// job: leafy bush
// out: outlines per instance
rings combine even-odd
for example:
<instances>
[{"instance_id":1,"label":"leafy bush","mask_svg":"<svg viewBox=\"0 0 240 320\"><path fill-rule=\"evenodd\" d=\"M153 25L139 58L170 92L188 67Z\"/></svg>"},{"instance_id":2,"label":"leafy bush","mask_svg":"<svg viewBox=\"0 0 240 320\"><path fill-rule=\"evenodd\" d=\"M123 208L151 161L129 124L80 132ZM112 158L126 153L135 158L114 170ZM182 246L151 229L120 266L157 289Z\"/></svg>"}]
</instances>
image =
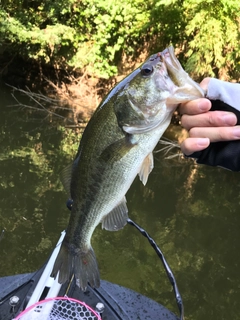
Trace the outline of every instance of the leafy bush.
<instances>
[{"instance_id":1,"label":"leafy bush","mask_svg":"<svg viewBox=\"0 0 240 320\"><path fill-rule=\"evenodd\" d=\"M140 53L150 54L157 50L161 50L171 43L176 47L180 59L187 71L199 78L207 75L225 78L239 78L239 29L240 13L238 0L210 0L206 1L198 0L124 0L120 1L112 0L60 0L56 2L50 0L44 1L4 0L0 8L0 18L2 22L0 26L0 53L6 52L17 53L26 58L32 58L43 63L47 63L56 67L81 69L86 68L88 73L93 74L99 77L107 78L118 73L117 67L124 55L138 60Z\"/></svg>"},{"instance_id":2,"label":"leafy bush","mask_svg":"<svg viewBox=\"0 0 240 320\"><path fill-rule=\"evenodd\" d=\"M212 1L198 1L190 0L185 2L185 14L188 19L188 23L186 27L186 34L188 37L188 44L186 53L188 58L186 68L197 76L215 76L226 79L235 75L239 70L239 52L240 48L239 43L239 24L240 18L239 5L239 1L230 0Z\"/></svg>"}]
</instances>

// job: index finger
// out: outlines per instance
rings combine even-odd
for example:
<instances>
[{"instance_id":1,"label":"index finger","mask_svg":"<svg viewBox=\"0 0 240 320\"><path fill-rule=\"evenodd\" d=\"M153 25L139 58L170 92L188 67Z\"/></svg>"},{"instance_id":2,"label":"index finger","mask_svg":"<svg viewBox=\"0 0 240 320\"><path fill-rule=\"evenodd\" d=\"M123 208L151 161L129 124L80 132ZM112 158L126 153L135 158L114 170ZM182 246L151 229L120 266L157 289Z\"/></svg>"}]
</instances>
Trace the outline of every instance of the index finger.
<instances>
[{"instance_id":1,"label":"index finger","mask_svg":"<svg viewBox=\"0 0 240 320\"><path fill-rule=\"evenodd\" d=\"M192 100L188 102L184 103L183 103L179 106L179 110L180 114L196 115L199 114L204 113L210 110L211 108L211 101L205 98L199 98L201 99Z\"/></svg>"}]
</instances>

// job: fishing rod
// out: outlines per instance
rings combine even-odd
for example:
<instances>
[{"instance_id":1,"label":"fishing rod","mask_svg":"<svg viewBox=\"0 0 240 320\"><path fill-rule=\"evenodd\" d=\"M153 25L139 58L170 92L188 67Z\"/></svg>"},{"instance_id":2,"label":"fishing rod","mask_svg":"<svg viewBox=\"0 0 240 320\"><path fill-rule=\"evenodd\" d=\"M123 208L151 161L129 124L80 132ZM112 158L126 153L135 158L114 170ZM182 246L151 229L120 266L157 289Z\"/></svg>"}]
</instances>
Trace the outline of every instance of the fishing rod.
<instances>
[{"instance_id":1,"label":"fishing rod","mask_svg":"<svg viewBox=\"0 0 240 320\"><path fill-rule=\"evenodd\" d=\"M67 288L62 291L62 285L58 281L58 276L54 279L51 275L52 269L66 233L65 229L61 234L59 239L36 285L26 305L20 314L12 320L52 320L69 319L82 320L84 319L101 320L101 311L97 309L98 303L96 306L96 310L94 310L84 302L70 297L68 295L69 290L74 277L74 276L69 280ZM13 299L19 298L16 296L12 296L9 303L15 306ZM58 295L61 289L61 296Z\"/></svg>"},{"instance_id":2,"label":"fishing rod","mask_svg":"<svg viewBox=\"0 0 240 320\"><path fill-rule=\"evenodd\" d=\"M58 283L58 275L55 280L51 275L52 269L57 256L61 246L61 244L65 236L65 232L64 230L61 234L59 239L49 259L39 280L27 304L26 308L27 308L39 301L41 299L45 299L55 297L57 296L62 286L63 285Z\"/></svg>"},{"instance_id":3,"label":"fishing rod","mask_svg":"<svg viewBox=\"0 0 240 320\"><path fill-rule=\"evenodd\" d=\"M180 320L184 320L184 308L183 303L177 284L173 273L164 256L162 252L155 242L145 230L132 220L128 218L127 223L135 227L142 235L146 237L151 245L154 249L161 261L163 265L170 282L171 283L174 290L175 297L180 314Z\"/></svg>"}]
</instances>

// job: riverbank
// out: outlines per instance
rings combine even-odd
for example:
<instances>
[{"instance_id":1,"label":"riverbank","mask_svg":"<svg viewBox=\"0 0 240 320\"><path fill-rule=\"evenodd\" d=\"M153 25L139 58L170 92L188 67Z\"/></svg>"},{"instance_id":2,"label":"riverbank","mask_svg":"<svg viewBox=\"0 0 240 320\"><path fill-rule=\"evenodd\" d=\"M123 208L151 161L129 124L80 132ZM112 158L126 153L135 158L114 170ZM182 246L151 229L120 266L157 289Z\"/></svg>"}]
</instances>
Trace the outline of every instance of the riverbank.
<instances>
[{"instance_id":1,"label":"riverbank","mask_svg":"<svg viewBox=\"0 0 240 320\"><path fill-rule=\"evenodd\" d=\"M48 65L43 65L34 60L24 60L17 55L10 58L6 56L0 56L0 74L3 82L12 88L13 92L13 97L16 92L24 95L30 99L30 105L19 104L20 107L27 107L47 112L54 114L62 113L62 111L71 111L66 115L70 117L71 126L84 127L101 101L115 85L140 64L146 57L142 55L137 61L133 62L125 61L118 66L121 74L118 76L112 77L108 79L98 78L90 75L85 71L55 68ZM176 124L180 124L180 118L178 112L175 112L172 119L172 123Z\"/></svg>"},{"instance_id":2,"label":"riverbank","mask_svg":"<svg viewBox=\"0 0 240 320\"><path fill-rule=\"evenodd\" d=\"M14 91L19 90L28 96L32 96L36 93L35 98L41 103L38 99L43 100L40 96L44 97L44 102L47 108L52 108L56 109L57 105L61 109L72 109L74 114L73 118L75 123L79 121L87 122L102 99L117 82L120 77L113 77L107 80L91 76L85 72L77 71L72 69L64 70L46 65L42 65L33 60L24 60L17 55L10 58L5 55L0 57L0 73L2 81L13 88Z\"/></svg>"}]
</instances>

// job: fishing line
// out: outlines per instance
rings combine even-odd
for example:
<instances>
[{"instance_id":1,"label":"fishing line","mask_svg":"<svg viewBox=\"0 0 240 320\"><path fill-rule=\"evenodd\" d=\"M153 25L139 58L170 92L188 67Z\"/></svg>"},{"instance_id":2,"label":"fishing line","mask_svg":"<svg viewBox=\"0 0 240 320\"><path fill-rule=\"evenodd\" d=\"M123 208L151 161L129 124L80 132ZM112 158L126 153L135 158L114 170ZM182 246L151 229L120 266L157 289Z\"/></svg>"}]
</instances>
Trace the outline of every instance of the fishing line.
<instances>
[{"instance_id":1,"label":"fishing line","mask_svg":"<svg viewBox=\"0 0 240 320\"><path fill-rule=\"evenodd\" d=\"M178 308L180 312L180 320L184 320L184 308L182 299L173 273L166 260L162 252L155 242L146 231L133 221L132 220L128 218L127 223L135 227L142 235L146 237L151 245L154 249L161 261L167 274L167 275L172 286L173 287Z\"/></svg>"}]
</instances>

